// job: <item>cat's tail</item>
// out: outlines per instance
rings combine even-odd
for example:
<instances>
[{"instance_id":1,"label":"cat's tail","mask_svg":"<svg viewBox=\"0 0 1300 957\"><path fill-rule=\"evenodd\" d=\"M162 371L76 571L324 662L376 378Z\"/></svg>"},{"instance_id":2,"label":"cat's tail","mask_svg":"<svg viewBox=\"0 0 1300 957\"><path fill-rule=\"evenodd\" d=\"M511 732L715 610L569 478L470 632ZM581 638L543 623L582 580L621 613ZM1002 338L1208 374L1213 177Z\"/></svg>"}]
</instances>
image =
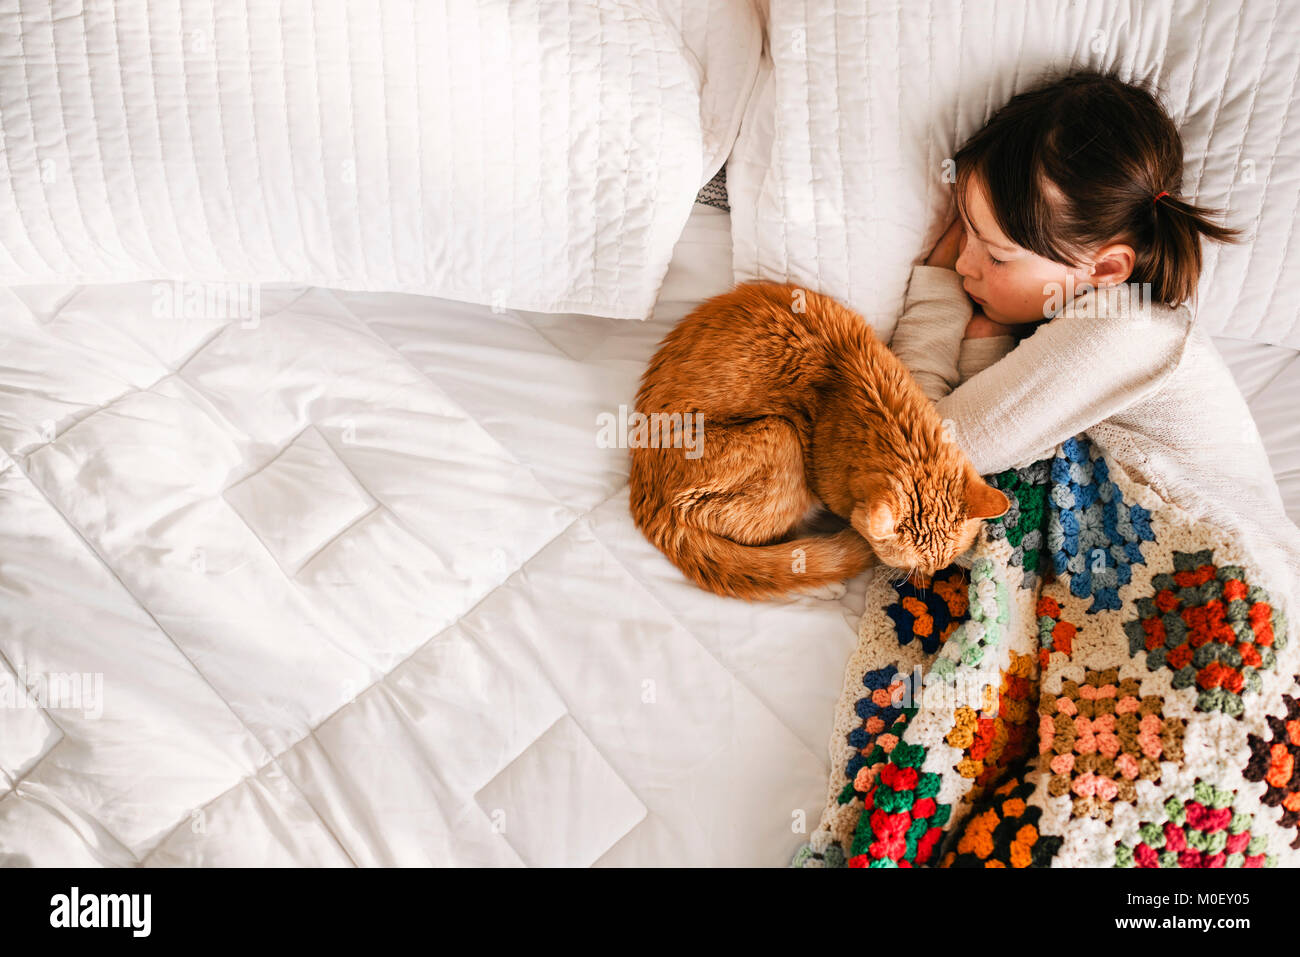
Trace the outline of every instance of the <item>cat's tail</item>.
<instances>
[{"instance_id":1,"label":"cat's tail","mask_svg":"<svg viewBox=\"0 0 1300 957\"><path fill-rule=\"evenodd\" d=\"M878 562L868 542L854 529L848 528L833 534L808 536L777 544L745 545L703 529L678 525L672 532L670 541L656 542L668 558L689 578L702 588L719 594L746 599L786 598L798 594L812 594L821 597L836 597L843 592L841 584Z\"/></svg>"}]
</instances>

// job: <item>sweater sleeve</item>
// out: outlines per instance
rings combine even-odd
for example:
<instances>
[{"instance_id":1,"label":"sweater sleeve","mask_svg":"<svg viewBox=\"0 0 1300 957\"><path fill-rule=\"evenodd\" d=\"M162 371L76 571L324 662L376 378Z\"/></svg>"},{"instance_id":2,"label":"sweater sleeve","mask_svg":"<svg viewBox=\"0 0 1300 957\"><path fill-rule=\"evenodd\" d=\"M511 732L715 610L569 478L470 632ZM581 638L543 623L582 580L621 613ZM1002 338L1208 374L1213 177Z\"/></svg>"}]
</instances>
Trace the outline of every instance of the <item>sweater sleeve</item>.
<instances>
[{"instance_id":1,"label":"sweater sleeve","mask_svg":"<svg viewBox=\"0 0 1300 957\"><path fill-rule=\"evenodd\" d=\"M962 291L961 278L955 271L940 267L920 265L913 268L903 311L889 345L931 401L936 401L956 388L960 380L958 364L966 327L971 317L973 306Z\"/></svg>"},{"instance_id":2,"label":"sweater sleeve","mask_svg":"<svg viewBox=\"0 0 1300 957\"><path fill-rule=\"evenodd\" d=\"M932 401L942 398L963 382L992 365L1012 350L1019 340L1010 335L972 339L964 338L966 328L973 314L973 307L963 292L960 276L954 270L930 266L916 266L913 270L904 309L890 345Z\"/></svg>"},{"instance_id":3,"label":"sweater sleeve","mask_svg":"<svg viewBox=\"0 0 1300 957\"><path fill-rule=\"evenodd\" d=\"M995 363L1015 348L1018 339L1011 335L970 339L963 339L958 360L959 381L964 382Z\"/></svg>"},{"instance_id":4,"label":"sweater sleeve","mask_svg":"<svg viewBox=\"0 0 1300 957\"><path fill-rule=\"evenodd\" d=\"M1063 313L1045 323L997 362L980 372L935 403L942 420L982 476L1029 464L1045 455L1059 443L1110 418L1157 388L1178 365L1190 334L1190 313L1153 305L1148 315Z\"/></svg>"}]
</instances>

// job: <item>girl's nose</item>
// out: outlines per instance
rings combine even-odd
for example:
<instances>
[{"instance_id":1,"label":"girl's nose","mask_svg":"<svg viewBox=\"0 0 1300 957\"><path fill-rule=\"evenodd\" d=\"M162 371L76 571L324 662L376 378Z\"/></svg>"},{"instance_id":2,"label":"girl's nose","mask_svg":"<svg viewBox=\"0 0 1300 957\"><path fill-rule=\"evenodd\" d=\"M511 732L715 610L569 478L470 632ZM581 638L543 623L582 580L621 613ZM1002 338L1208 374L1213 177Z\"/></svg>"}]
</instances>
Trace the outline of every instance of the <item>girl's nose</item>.
<instances>
[{"instance_id":1,"label":"girl's nose","mask_svg":"<svg viewBox=\"0 0 1300 957\"><path fill-rule=\"evenodd\" d=\"M954 270L964 277L975 278L973 257L971 253L970 245L967 241L967 236L964 231L960 240L958 257L954 265Z\"/></svg>"}]
</instances>

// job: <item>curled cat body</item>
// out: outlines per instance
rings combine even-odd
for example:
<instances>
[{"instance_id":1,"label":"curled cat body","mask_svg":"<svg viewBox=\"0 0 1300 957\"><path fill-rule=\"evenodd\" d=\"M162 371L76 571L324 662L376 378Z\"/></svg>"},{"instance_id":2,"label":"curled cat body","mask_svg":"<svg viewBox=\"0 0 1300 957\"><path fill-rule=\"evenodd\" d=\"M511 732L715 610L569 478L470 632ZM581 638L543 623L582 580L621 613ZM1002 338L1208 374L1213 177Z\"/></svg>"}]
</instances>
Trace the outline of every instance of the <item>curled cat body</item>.
<instances>
[{"instance_id":1,"label":"curled cat body","mask_svg":"<svg viewBox=\"0 0 1300 957\"><path fill-rule=\"evenodd\" d=\"M746 599L781 598L803 593L829 598L843 593L843 582L878 562L908 574L932 575L972 546L982 519L1004 514L1009 500L980 477L956 443L949 440L937 412L898 358L877 338L863 317L829 297L784 283L749 282L702 303L664 338L642 378L635 408L652 427L647 441L631 442L630 505L637 527L691 580L708 591ZM802 535L809 516L824 508L839 518L836 532Z\"/></svg>"}]
</instances>

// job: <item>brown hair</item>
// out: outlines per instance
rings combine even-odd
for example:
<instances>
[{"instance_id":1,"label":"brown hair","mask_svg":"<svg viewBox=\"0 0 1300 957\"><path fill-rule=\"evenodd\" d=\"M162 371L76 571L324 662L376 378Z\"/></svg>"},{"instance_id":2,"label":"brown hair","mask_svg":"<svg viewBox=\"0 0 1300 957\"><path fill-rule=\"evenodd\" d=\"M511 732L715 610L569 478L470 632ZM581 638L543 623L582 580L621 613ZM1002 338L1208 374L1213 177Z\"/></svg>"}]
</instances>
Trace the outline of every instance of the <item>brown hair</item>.
<instances>
[{"instance_id":1,"label":"brown hair","mask_svg":"<svg viewBox=\"0 0 1300 957\"><path fill-rule=\"evenodd\" d=\"M1151 91L1099 72L1079 71L1014 96L956 154L957 200L964 213L964 192L972 175L982 184L999 227L1016 245L1056 262L1077 266L1088 250L1118 240L1132 245L1136 255L1130 283L1150 283L1153 300L1175 306L1194 297L1202 266L1201 235L1220 242L1233 242L1240 233L1210 220L1218 213L1177 198L1183 174L1183 144L1175 125Z\"/></svg>"}]
</instances>

